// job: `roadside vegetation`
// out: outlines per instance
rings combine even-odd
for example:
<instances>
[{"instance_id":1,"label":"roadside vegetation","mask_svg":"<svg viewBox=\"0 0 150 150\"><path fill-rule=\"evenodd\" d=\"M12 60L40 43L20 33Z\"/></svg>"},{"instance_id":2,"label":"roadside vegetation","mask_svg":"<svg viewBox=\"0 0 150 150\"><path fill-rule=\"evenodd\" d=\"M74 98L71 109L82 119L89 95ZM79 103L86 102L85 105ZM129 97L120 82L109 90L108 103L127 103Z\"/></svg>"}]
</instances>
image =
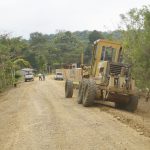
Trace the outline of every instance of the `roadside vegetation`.
<instances>
[{"instance_id":1,"label":"roadside vegetation","mask_svg":"<svg viewBox=\"0 0 150 150\"><path fill-rule=\"evenodd\" d=\"M24 44L21 39L20 37L14 38L10 38L9 35L5 34L0 36L0 91L8 86L13 85L17 82L18 78L19 80L20 74L16 71L23 67L28 66L30 66L29 62L23 59L22 56L21 51L23 50Z\"/></svg>"},{"instance_id":2,"label":"roadside vegetation","mask_svg":"<svg viewBox=\"0 0 150 150\"><path fill-rule=\"evenodd\" d=\"M63 67L65 64L74 63L80 64L81 53L84 52L84 64L90 64L91 53L92 45L93 41L102 38L118 41L122 43L124 48L124 61L131 64L133 68L132 72L137 81L139 87L145 88L146 87L150 87L150 82L149 78L150 74L150 6L145 6L140 9L132 9L126 14L121 14L121 24L117 31L102 32L94 30L95 31L78 31L74 32L66 31L60 31L55 34L44 34L36 32L30 34L30 39L26 40L21 37L12 37L8 34L0 35L0 89L12 84L16 81L17 77L16 70L25 67L30 67L34 68L39 71L50 71L57 68Z\"/></svg>"}]
</instances>

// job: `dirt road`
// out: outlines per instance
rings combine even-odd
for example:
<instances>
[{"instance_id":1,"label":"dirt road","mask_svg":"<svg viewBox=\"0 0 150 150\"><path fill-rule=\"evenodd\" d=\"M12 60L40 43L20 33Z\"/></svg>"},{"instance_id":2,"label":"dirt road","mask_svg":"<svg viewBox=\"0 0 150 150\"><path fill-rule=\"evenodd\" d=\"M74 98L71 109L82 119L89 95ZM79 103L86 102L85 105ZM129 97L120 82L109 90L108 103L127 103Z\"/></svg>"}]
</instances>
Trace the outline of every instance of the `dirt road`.
<instances>
[{"instance_id":1,"label":"dirt road","mask_svg":"<svg viewBox=\"0 0 150 150\"><path fill-rule=\"evenodd\" d=\"M124 149L132 150L150 150L150 138L142 135L134 129L128 125L121 122L111 114L98 107L85 108L80 105L76 103L75 98L69 99L64 98L64 91L63 82L54 80L49 77L44 81L37 81L24 83L20 84L17 88L12 89L0 96L0 150L126 150Z\"/></svg>"}]
</instances>

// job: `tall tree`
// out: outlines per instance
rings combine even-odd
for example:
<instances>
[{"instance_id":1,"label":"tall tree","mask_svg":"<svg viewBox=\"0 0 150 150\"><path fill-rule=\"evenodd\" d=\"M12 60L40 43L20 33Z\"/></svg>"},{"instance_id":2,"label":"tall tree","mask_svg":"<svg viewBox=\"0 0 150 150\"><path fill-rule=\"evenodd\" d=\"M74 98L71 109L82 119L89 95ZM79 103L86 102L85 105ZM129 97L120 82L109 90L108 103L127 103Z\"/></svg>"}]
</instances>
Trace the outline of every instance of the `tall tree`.
<instances>
[{"instance_id":1,"label":"tall tree","mask_svg":"<svg viewBox=\"0 0 150 150\"><path fill-rule=\"evenodd\" d=\"M133 73L137 80L138 86L142 87L146 86L150 87L150 82L149 78L150 72L150 59L149 61L150 55L150 35L149 37L150 29L150 8L148 7L144 7L141 9L132 9L126 14L124 15L123 13L121 16L123 23L124 26L122 27L124 28L123 32L123 36L124 51L125 55L124 60L131 63L133 67Z\"/></svg>"},{"instance_id":2,"label":"tall tree","mask_svg":"<svg viewBox=\"0 0 150 150\"><path fill-rule=\"evenodd\" d=\"M99 31L93 30L95 31L92 31L89 35L89 39L90 43L92 43L97 40L101 38L103 38L103 36L101 32Z\"/></svg>"}]
</instances>

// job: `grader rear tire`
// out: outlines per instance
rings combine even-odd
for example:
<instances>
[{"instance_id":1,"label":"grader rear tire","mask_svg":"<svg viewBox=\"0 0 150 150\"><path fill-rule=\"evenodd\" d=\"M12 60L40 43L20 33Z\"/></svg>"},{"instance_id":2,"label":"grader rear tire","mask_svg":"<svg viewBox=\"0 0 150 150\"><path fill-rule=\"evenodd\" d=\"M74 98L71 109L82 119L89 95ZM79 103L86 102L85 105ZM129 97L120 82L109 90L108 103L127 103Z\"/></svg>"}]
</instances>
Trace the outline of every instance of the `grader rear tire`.
<instances>
[{"instance_id":1,"label":"grader rear tire","mask_svg":"<svg viewBox=\"0 0 150 150\"><path fill-rule=\"evenodd\" d=\"M126 107L126 111L127 110L131 112L133 112L137 109L138 103L138 97L136 96L130 96L130 99Z\"/></svg>"},{"instance_id":2,"label":"grader rear tire","mask_svg":"<svg viewBox=\"0 0 150 150\"><path fill-rule=\"evenodd\" d=\"M85 85L83 93L83 98L82 102L84 107L88 107L92 105L94 102L96 91L96 85L95 81L90 79L91 80L87 80L85 83Z\"/></svg>"},{"instance_id":3,"label":"grader rear tire","mask_svg":"<svg viewBox=\"0 0 150 150\"><path fill-rule=\"evenodd\" d=\"M79 88L78 93L77 102L78 104L82 104L83 94L85 83L87 79L85 79L81 80L81 82L79 84Z\"/></svg>"},{"instance_id":4,"label":"grader rear tire","mask_svg":"<svg viewBox=\"0 0 150 150\"><path fill-rule=\"evenodd\" d=\"M65 97L67 98L71 98L73 95L73 82L69 80L67 80L65 84Z\"/></svg>"},{"instance_id":5,"label":"grader rear tire","mask_svg":"<svg viewBox=\"0 0 150 150\"><path fill-rule=\"evenodd\" d=\"M125 103L115 103L116 108L122 109L126 110L130 112L134 112L137 108L138 104L138 97L136 96L130 96L129 98L129 102L124 104Z\"/></svg>"}]
</instances>

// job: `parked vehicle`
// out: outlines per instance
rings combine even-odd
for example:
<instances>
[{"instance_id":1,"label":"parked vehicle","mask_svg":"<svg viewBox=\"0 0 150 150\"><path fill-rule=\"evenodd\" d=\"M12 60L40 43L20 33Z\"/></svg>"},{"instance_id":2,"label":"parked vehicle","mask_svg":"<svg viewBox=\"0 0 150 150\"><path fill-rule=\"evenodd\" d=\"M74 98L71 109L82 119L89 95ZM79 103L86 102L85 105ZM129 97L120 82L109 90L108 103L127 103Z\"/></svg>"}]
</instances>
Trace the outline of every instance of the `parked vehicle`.
<instances>
[{"instance_id":1,"label":"parked vehicle","mask_svg":"<svg viewBox=\"0 0 150 150\"><path fill-rule=\"evenodd\" d=\"M54 78L56 80L63 80L64 78L63 73L59 72L56 72L56 74Z\"/></svg>"},{"instance_id":2,"label":"parked vehicle","mask_svg":"<svg viewBox=\"0 0 150 150\"><path fill-rule=\"evenodd\" d=\"M29 74L25 74L24 77L25 82L30 81L34 81L34 75L31 73L27 73Z\"/></svg>"}]
</instances>

